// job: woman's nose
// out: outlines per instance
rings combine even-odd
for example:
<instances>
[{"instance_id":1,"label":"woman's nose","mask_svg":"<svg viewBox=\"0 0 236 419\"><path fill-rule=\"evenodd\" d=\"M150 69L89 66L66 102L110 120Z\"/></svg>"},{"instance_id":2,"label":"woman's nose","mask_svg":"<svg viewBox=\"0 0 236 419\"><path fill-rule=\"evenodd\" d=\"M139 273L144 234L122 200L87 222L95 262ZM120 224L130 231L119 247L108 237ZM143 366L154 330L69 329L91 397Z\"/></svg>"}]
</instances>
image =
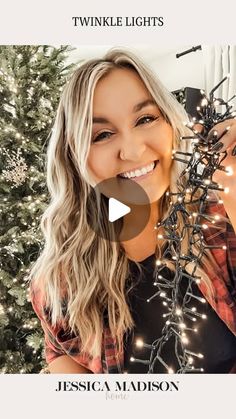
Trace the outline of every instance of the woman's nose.
<instances>
[{"instance_id":1,"label":"woman's nose","mask_svg":"<svg viewBox=\"0 0 236 419\"><path fill-rule=\"evenodd\" d=\"M133 135L128 135L128 134L124 136L123 137L123 138L120 145L119 156L121 160L139 161L146 149L146 146L143 139L137 136Z\"/></svg>"}]
</instances>

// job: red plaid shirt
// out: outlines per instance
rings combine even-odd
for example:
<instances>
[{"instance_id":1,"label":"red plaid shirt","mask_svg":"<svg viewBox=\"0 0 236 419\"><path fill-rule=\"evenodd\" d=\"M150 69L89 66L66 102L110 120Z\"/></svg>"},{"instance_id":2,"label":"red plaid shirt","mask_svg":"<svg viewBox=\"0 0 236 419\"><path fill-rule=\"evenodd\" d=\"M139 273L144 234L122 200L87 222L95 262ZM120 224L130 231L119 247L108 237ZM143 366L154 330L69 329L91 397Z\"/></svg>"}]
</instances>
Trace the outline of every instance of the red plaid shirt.
<instances>
[{"instance_id":1,"label":"red plaid shirt","mask_svg":"<svg viewBox=\"0 0 236 419\"><path fill-rule=\"evenodd\" d=\"M62 323L52 327L48 312L45 306L42 292L31 284L31 299L34 310L41 321L45 336L45 357L48 364L61 355L68 355L75 361L95 373L123 373L123 366L124 356L123 352L118 353L116 341L111 335L108 327L104 327L103 336L101 358L93 358L87 354L80 353L80 340L79 336L66 336ZM204 231L206 243L210 245L227 246L227 250L219 249L212 249L212 253L218 267L214 270L206 271L212 282L215 293L214 300L208 300L219 316L225 323L234 335L236 335L236 236L231 225L225 221L221 220L216 222L215 226L220 226L220 229L214 227L210 224L208 229ZM207 208L206 212L210 215L221 215L226 218L226 214L223 205L215 203L211 203ZM199 285L201 291L207 300L206 291L203 285Z\"/></svg>"}]
</instances>

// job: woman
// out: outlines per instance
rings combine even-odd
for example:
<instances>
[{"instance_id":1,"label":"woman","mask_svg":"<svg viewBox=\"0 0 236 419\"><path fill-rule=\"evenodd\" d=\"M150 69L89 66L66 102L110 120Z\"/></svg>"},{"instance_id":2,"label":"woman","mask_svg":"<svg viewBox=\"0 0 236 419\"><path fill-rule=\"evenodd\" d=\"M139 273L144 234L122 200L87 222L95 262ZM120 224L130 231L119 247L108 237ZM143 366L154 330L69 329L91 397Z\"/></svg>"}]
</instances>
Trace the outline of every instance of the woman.
<instances>
[{"instance_id":1,"label":"woman","mask_svg":"<svg viewBox=\"0 0 236 419\"><path fill-rule=\"evenodd\" d=\"M181 163L172 160L172 149L190 151L189 141L180 141L180 136L189 135L189 129L183 124L188 119L183 109L139 59L130 53L112 49L103 59L90 61L79 68L66 86L62 95L48 151L47 181L52 200L43 217L42 226L46 241L45 246L31 273L31 298L34 309L41 320L45 335L45 345L46 359L51 373L98 373L147 372L147 365L129 362L134 352L134 339L144 334L150 343L161 333L162 325L161 319L162 315L161 302L156 300L155 305L147 310L142 297L151 292L148 288L153 274L155 255L166 245L164 240L157 245L155 226L166 214L168 210L166 191L176 191L176 182L183 169ZM234 248L235 238L232 228L225 223L223 241L228 240L230 248L226 256L213 251L203 258L202 266L198 268L206 286L200 290L209 302L208 309L211 321L207 329L204 325L200 338L194 344L204 346L206 372L231 372L236 358L236 313L234 291L236 260ZM110 178L119 180L121 185L129 178L142 188L150 201L148 222L139 234L126 240L126 232L136 227L139 222L139 217L126 216L122 221L120 240L113 240L117 223L109 224L107 220L107 197L90 193L93 187ZM228 156L224 163L231 166L234 174L229 178L222 172L216 171L214 180L229 188L229 193L220 195L232 226L236 230L236 197L234 192L235 184L236 163L233 151L236 138L236 122L232 120L216 125L217 133L223 132L226 126L232 127L222 138L222 147L228 151ZM91 220L96 219L101 208L104 221L100 227L104 234L97 234L91 227ZM169 365L173 365L172 357L174 350L170 348L168 355ZM163 368L163 363L156 372L169 372L176 369ZM219 240L219 235L213 235L209 240ZM221 349L210 348L212 343ZM209 339L212 332L214 336L210 343Z\"/></svg>"}]
</instances>

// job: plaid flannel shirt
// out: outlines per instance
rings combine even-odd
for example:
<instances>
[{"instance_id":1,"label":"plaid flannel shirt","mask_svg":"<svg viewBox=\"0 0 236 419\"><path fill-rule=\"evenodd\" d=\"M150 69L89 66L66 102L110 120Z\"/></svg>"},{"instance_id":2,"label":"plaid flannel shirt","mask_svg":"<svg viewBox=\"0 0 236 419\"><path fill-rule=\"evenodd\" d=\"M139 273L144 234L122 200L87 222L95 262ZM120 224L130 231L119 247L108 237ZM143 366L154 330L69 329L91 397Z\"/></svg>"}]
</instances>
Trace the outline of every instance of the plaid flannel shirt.
<instances>
[{"instance_id":1,"label":"plaid flannel shirt","mask_svg":"<svg viewBox=\"0 0 236 419\"><path fill-rule=\"evenodd\" d=\"M223 219L226 215L223 205L215 203L207 204L205 212L209 215L222 215L222 221L218 222L213 226L208 222L209 228L204 231L205 240L208 245L221 246L227 245L227 250L219 249L212 249L212 254L216 262L216 269L207 271L212 283L215 293L214 299L210 301L207 297L204 285L199 285L200 290L219 316L225 323L234 335L236 335L236 236L231 225ZM51 325L49 313L45 305L42 292L31 284L31 300L34 310L41 321L45 336L45 357L48 364L61 355L68 355L75 361L95 373L123 373L124 353L118 353L116 340L112 337L109 328L104 326L102 341L102 346L101 357L93 358L85 353L80 353L80 340L79 336L72 336L66 335L65 330L66 329L62 323L55 326ZM215 227L220 225L220 229Z\"/></svg>"}]
</instances>

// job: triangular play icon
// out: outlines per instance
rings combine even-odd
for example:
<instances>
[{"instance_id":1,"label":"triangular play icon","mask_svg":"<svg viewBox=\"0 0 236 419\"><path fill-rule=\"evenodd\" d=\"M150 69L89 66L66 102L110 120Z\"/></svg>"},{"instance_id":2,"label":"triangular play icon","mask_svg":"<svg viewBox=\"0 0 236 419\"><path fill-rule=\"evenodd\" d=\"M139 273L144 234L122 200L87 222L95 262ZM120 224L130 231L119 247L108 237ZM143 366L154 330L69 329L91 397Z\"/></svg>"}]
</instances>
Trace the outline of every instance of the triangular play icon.
<instances>
[{"instance_id":1,"label":"triangular play icon","mask_svg":"<svg viewBox=\"0 0 236 419\"><path fill-rule=\"evenodd\" d=\"M121 202L114 198L109 198L109 214L108 214L110 223L111 222L113 222L117 220L127 214L131 211L130 207L129 207Z\"/></svg>"}]
</instances>

